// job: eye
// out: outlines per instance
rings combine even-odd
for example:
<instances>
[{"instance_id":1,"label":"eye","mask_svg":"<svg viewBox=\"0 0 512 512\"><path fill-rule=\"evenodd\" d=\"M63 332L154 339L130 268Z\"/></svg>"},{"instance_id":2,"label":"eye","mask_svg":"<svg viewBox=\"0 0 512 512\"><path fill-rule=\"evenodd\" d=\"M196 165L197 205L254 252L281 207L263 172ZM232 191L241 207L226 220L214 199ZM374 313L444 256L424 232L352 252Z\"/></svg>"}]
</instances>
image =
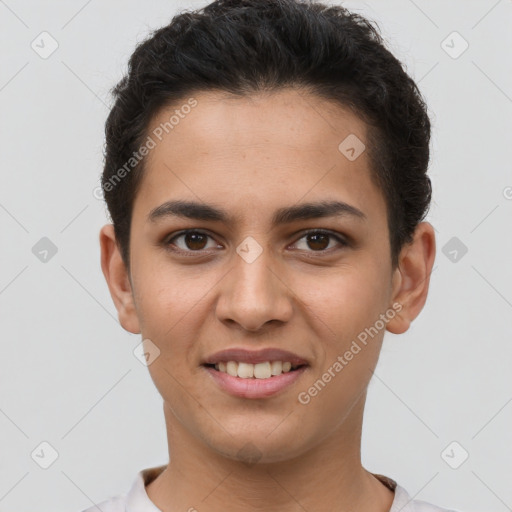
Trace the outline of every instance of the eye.
<instances>
[{"instance_id":1,"label":"eye","mask_svg":"<svg viewBox=\"0 0 512 512\"><path fill-rule=\"evenodd\" d=\"M205 232L196 230L189 229L181 232L164 241L164 245L167 249L178 252L187 253L199 253L206 250L216 248L222 248L222 246L215 241L212 236ZM338 234L330 231L316 229L306 232L298 241L293 244L295 249L303 250L309 252L325 253L335 248L337 242L338 246L344 247L349 245L347 241Z\"/></svg>"},{"instance_id":2,"label":"eye","mask_svg":"<svg viewBox=\"0 0 512 512\"><path fill-rule=\"evenodd\" d=\"M333 240L339 243L337 244L343 246L348 246L348 243L339 235L329 231L321 230L311 230L306 233L294 244L300 250L305 250L309 252L324 252L333 248L331 244ZM303 239L302 248L300 244Z\"/></svg>"},{"instance_id":3,"label":"eye","mask_svg":"<svg viewBox=\"0 0 512 512\"><path fill-rule=\"evenodd\" d=\"M186 252L199 252L210 248L221 247L215 242L211 236L204 232L196 230L187 230L172 237L165 242L165 246L171 246L173 245L177 247L179 251ZM210 239L214 242L212 245L208 246L208 239Z\"/></svg>"}]
</instances>

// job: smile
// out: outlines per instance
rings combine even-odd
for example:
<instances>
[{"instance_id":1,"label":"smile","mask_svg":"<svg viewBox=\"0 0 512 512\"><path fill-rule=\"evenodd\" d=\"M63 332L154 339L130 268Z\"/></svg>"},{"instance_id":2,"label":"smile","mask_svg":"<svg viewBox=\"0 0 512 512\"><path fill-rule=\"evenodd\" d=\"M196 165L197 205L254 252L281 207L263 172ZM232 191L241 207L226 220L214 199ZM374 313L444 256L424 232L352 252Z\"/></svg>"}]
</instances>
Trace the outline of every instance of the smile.
<instances>
[{"instance_id":1,"label":"smile","mask_svg":"<svg viewBox=\"0 0 512 512\"><path fill-rule=\"evenodd\" d=\"M277 376L287 372L294 371L302 365L292 365L292 363L288 361L268 361L255 364L234 361L222 362L207 366L214 367L218 372L226 373L234 377L237 377L245 379L251 378L258 379L266 379Z\"/></svg>"},{"instance_id":2,"label":"smile","mask_svg":"<svg viewBox=\"0 0 512 512\"><path fill-rule=\"evenodd\" d=\"M290 363L287 364L280 361L257 363L259 364L239 363L232 361L226 363L210 364L206 364L202 366L219 389L228 394L239 398L256 399L267 398L276 395L290 387L298 380L307 369L308 365L302 365L292 368ZM272 375L272 365L276 374ZM225 366L225 371L220 370ZM230 371L236 375L229 374Z\"/></svg>"}]
</instances>

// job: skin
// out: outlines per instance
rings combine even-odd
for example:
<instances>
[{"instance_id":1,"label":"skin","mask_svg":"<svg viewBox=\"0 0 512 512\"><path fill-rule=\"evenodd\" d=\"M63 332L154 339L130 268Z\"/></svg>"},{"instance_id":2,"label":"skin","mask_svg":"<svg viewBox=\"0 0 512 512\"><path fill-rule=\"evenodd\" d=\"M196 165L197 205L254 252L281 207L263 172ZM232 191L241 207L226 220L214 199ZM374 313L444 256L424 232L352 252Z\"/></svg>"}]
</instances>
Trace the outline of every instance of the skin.
<instances>
[{"instance_id":1,"label":"skin","mask_svg":"<svg viewBox=\"0 0 512 512\"><path fill-rule=\"evenodd\" d=\"M371 180L367 152L350 162L337 148L350 133L365 141L367 127L357 116L337 105L290 88L240 99L217 92L203 92L193 95L199 104L146 156L146 171L134 203L130 245L131 269L126 270L110 223L100 229L101 265L123 328L151 340L161 353L148 368L163 401L170 457L166 470L146 487L149 498L164 512L225 510L242 511L389 511L395 495L362 466L360 454L363 414L368 384L377 363L385 330L398 334L406 331L425 305L435 253L434 229L428 222L419 223L412 243L401 250L398 269L392 269L384 196ZM234 397L220 390L200 364L207 355L235 345L253 349L277 347L297 353L311 364L293 385L271 397L256 400ZM348 349L359 333L372 325L397 302L403 307L306 406L298 402L298 393L306 390ZM350 216L331 216L272 226L272 216L278 208L326 200L342 200L365 213L364 221ZM153 223L146 220L151 209L173 199L202 202L221 208L234 217L232 224L170 216ZM263 248L259 257L250 264L238 255L236 248L249 235ZM352 240L344 246L333 237L311 242L303 232L308 229L327 229ZM195 228L210 235L187 245L185 237L169 240L181 230ZM158 112L147 133L169 119L177 106ZM247 455L247 442L258 455L257 463Z\"/></svg>"}]
</instances>

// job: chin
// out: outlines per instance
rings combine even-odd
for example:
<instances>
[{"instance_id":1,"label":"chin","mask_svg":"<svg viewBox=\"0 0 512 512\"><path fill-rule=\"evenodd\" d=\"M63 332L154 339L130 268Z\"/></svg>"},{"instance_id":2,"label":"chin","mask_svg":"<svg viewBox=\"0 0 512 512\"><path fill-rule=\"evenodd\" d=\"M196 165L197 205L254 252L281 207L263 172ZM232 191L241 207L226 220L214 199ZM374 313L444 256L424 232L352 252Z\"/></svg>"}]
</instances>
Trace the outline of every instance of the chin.
<instances>
[{"instance_id":1,"label":"chin","mask_svg":"<svg viewBox=\"0 0 512 512\"><path fill-rule=\"evenodd\" d=\"M293 445L292 442L297 442L297 436L292 436L286 432L269 436L268 432L255 432L253 431L245 435L228 436L221 441L209 439L207 444L221 456L233 460L239 461L249 465L282 462L295 458L308 449L304 446Z\"/></svg>"}]
</instances>

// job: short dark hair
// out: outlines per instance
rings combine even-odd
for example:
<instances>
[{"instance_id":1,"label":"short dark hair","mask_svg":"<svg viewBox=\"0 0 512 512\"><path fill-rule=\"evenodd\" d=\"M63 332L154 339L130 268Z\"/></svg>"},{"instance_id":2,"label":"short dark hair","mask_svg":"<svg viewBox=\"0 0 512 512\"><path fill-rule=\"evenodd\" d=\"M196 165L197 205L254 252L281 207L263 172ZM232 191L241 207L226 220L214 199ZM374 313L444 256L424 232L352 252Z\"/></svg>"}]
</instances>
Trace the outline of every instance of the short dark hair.
<instances>
[{"instance_id":1,"label":"short dark hair","mask_svg":"<svg viewBox=\"0 0 512 512\"><path fill-rule=\"evenodd\" d=\"M396 269L401 248L412 241L414 230L427 213L431 198L431 183L427 173L429 158L430 124L426 105L416 84L397 59L385 47L377 24L343 7L301 0L217 0L196 11L184 11L175 16L168 25L152 32L149 37L138 45L129 60L127 73L112 90L115 101L106 122L105 161L101 184L124 263L130 267L129 249L131 220L134 202L144 169L144 158L127 170L126 164L147 138L149 123L161 109L181 101L196 91L221 91L242 97L260 92L292 87L338 103L354 112L368 126L366 146L371 165L371 179L382 191L386 201L392 265Z\"/></svg>"}]
</instances>

